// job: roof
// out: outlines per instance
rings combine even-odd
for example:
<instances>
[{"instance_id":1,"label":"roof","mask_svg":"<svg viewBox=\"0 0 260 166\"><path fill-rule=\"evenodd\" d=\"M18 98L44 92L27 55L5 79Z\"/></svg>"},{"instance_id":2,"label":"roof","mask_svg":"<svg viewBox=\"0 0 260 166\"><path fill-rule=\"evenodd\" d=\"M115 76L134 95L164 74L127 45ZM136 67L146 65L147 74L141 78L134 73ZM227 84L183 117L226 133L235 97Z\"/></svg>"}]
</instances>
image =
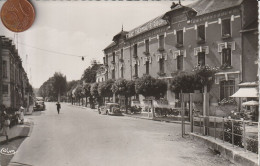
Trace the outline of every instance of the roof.
<instances>
[{"instance_id":1,"label":"roof","mask_svg":"<svg viewBox=\"0 0 260 166\"><path fill-rule=\"evenodd\" d=\"M113 42L107 46L104 50L105 50L111 47L117 45L115 44L117 43Z\"/></svg>"},{"instance_id":2,"label":"roof","mask_svg":"<svg viewBox=\"0 0 260 166\"><path fill-rule=\"evenodd\" d=\"M167 23L166 21L161 18L165 15L161 15L141 25L136 28L132 29L134 30L129 31L128 36L128 38L131 38L132 37L140 34L153 29L166 25Z\"/></svg>"},{"instance_id":3,"label":"roof","mask_svg":"<svg viewBox=\"0 0 260 166\"><path fill-rule=\"evenodd\" d=\"M113 37L113 41L117 40L120 36L126 35L128 32L127 31L123 31L123 30L117 34Z\"/></svg>"},{"instance_id":4,"label":"roof","mask_svg":"<svg viewBox=\"0 0 260 166\"><path fill-rule=\"evenodd\" d=\"M190 4L186 6L192 8L197 11L197 16L205 14L214 12L216 11L225 9L233 7L240 5L243 1L244 0L199 0L195 2L191 4Z\"/></svg>"}]
</instances>

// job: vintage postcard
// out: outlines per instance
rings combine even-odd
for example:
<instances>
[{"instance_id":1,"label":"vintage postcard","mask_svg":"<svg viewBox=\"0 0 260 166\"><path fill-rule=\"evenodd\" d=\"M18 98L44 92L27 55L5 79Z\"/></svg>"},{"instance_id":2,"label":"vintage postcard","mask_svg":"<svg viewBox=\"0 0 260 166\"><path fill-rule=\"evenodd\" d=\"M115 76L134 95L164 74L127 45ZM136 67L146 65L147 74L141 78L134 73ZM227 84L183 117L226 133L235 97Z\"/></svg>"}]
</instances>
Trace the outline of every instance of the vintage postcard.
<instances>
[{"instance_id":1,"label":"vintage postcard","mask_svg":"<svg viewBox=\"0 0 260 166\"><path fill-rule=\"evenodd\" d=\"M134 1L36 0L0 0L1 17L0 30L0 166L171 166L258 166L259 132L259 49L258 0L184 0L162 1Z\"/></svg>"}]
</instances>

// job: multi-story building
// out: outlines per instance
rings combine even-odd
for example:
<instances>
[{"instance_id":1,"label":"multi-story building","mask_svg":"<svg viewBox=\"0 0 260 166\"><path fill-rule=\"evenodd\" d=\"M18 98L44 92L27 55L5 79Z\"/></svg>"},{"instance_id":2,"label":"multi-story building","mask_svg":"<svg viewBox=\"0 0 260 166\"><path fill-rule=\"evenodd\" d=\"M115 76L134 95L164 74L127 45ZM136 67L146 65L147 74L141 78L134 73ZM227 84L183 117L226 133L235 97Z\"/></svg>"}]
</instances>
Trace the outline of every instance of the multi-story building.
<instances>
[{"instance_id":1,"label":"multi-story building","mask_svg":"<svg viewBox=\"0 0 260 166\"><path fill-rule=\"evenodd\" d=\"M22 62L15 47L12 43L12 40L9 39L1 35L0 40L1 56L0 61L1 59L0 68L1 68L0 73L1 80L0 89L0 105L4 105L5 107L18 108L23 105L25 105L26 101L25 98L29 96L28 95L26 90L29 85L29 81L27 77L27 75L22 65Z\"/></svg>"},{"instance_id":2,"label":"multi-story building","mask_svg":"<svg viewBox=\"0 0 260 166\"><path fill-rule=\"evenodd\" d=\"M104 49L104 60L107 67L107 79L114 79L123 78L131 80L142 76L148 74L154 77L164 79L170 79L176 71L182 71L191 72L196 65L207 65L220 68L220 70L215 76L215 82L211 89L209 97L211 114L214 114L216 107L221 100L229 98L232 94L238 90L238 84L247 81L257 81L257 71L258 65L254 62L257 60L258 30L255 25L257 25L257 2L253 0L231 0L227 1L207 0L201 0L187 6L183 6L179 4L173 4L170 11L128 32L122 31L113 37L113 41L109 46ZM166 96L170 103L174 103L176 95L168 91Z\"/></svg>"}]
</instances>

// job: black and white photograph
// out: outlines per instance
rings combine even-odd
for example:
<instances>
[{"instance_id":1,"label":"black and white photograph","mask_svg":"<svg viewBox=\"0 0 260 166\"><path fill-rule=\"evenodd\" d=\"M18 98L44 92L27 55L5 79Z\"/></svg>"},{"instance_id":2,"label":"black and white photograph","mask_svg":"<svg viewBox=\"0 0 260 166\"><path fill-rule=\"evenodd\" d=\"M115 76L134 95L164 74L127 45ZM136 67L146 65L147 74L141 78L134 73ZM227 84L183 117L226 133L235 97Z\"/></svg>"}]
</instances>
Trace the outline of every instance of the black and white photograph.
<instances>
[{"instance_id":1,"label":"black and white photograph","mask_svg":"<svg viewBox=\"0 0 260 166\"><path fill-rule=\"evenodd\" d=\"M257 0L192 0L126 1L70 0L0 0L0 166L255 166L259 165L259 89L259 12Z\"/></svg>"}]
</instances>

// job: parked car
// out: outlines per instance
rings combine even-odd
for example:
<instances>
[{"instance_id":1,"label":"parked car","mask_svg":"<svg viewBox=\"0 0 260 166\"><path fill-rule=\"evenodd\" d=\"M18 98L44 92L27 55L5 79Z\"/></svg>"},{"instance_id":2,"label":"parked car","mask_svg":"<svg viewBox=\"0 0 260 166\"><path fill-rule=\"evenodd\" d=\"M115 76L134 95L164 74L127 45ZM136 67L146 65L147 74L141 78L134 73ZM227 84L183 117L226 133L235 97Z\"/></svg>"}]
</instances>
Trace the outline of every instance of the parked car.
<instances>
[{"instance_id":1,"label":"parked car","mask_svg":"<svg viewBox=\"0 0 260 166\"><path fill-rule=\"evenodd\" d=\"M122 113L120 109L120 105L116 103L106 103L105 106L101 106L99 109L99 113L105 115L103 114L110 115L122 115Z\"/></svg>"},{"instance_id":2,"label":"parked car","mask_svg":"<svg viewBox=\"0 0 260 166\"><path fill-rule=\"evenodd\" d=\"M37 101L36 100L35 105L33 108L34 111L44 111L45 109L45 105L44 101Z\"/></svg>"}]
</instances>

